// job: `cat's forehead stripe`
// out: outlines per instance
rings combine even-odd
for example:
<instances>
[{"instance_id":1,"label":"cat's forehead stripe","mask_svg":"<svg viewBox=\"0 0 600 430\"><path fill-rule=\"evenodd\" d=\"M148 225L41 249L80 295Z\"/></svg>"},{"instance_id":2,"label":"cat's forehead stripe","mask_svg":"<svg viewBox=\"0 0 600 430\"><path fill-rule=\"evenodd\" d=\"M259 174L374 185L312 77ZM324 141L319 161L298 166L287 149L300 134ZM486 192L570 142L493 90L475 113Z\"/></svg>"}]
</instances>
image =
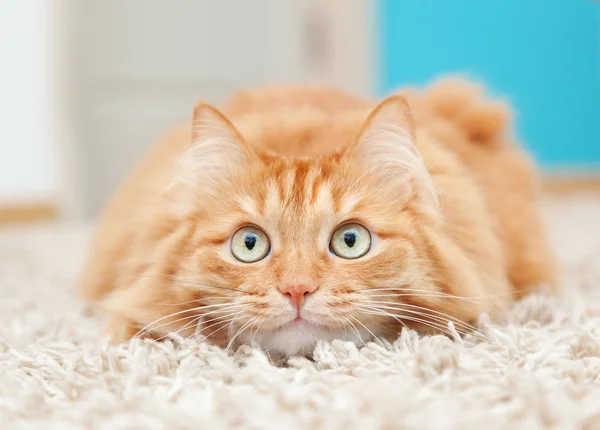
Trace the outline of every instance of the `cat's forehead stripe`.
<instances>
[{"instance_id":1,"label":"cat's forehead stripe","mask_svg":"<svg viewBox=\"0 0 600 430\"><path fill-rule=\"evenodd\" d=\"M322 169L318 166L310 166L304 162L289 170L285 176L285 186L283 191L282 202L283 204L305 209L314 208L326 209L330 211L334 209L331 191L329 185L329 181L324 180Z\"/></svg>"},{"instance_id":2,"label":"cat's forehead stripe","mask_svg":"<svg viewBox=\"0 0 600 430\"><path fill-rule=\"evenodd\" d=\"M356 207L360 200L360 196L356 193L349 194L334 192L331 175L322 166L305 163L298 164L284 169L278 169L262 189L264 191L256 195L257 202L252 202L247 199L238 199L243 210L252 215L258 213L266 217L280 217L283 211L289 210L307 213L306 211L314 211L331 214L335 213L346 216Z\"/></svg>"},{"instance_id":3,"label":"cat's forehead stripe","mask_svg":"<svg viewBox=\"0 0 600 430\"><path fill-rule=\"evenodd\" d=\"M257 217L259 214L259 210L258 205L256 200L247 195L243 195L245 196L240 196L236 199L242 210L253 217Z\"/></svg>"},{"instance_id":4,"label":"cat's forehead stripe","mask_svg":"<svg viewBox=\"0 0 600 430\"><path fill-rule=\"evenodd\" d=\"M325 182L321 182L316 190L316 194L315 198L313 202L313 207L318 208L322 211L333 212L334 210L334 205L333 198L329 184Z\"/></svg>"},{"instance_id":5,"label":"cat's forehead stripe","mask_svg":"<svg viewBox=\"0 0 600 430\"><path fill-rule=\"evenodd\" d=\"M339 205L339 212L341 216L348 216L352 212L359 202L360 200L359 196L355 193L348 195L346 195Z\"/></svg>"},{"instance_id":6,"label":"cat's forehead stripe","mask_svg":"<svg viewBox=\"0 0 600 430\"><path fill-rule=\"evenodd\" d=\"M306 184L311 180L310 169L306 163L302 163L296 167L294 174L294 181L292 185L291 193L291 197L294 201L297 206L304 206L305 201L309 197L306 193Z\"/></svg>"},{"instance_id":7,"label":"cat's forehead stripe","mask_svg":"<svg viewBox=\"0 0 600 430\"><path fill-rule=\"evenodd\" d=\"M279 188L274 179L268 182L266 195L265 199L264 210L264 215L267 216L277 213L281 205L281 200L279 192Z\"/></svg>"}]
</instances>

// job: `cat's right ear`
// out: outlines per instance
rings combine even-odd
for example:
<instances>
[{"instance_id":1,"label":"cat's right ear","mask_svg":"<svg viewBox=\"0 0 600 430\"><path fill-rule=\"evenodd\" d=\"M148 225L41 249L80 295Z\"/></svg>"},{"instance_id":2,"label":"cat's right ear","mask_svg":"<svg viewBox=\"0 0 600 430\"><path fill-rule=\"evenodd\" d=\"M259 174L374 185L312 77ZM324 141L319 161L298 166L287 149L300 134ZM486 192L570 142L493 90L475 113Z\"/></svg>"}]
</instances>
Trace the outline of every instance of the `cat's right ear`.
<instances>
[{"instance_id":1,"label":"cat's right ear","mask_svg":"<svg viewBox=\"0 0 600 430\"><path fill-rule=\"evenodd\" d=\"M399 95L393 95L380 103L371 113L365 121L354 142L348 148L347 154L357 160L370 175L378 180L381 188L394 189L397 196L404 193L397 192L400 188L418 190L424 208L433 214L439 214L438 200L433 180L415 142L415 128L409 106L405 98Z\"/></svg>"},{"instance_id":2,"label":"cat's right ear","mask_svg":"<svg viewBox=\"0 0 600 430\"><path fill-rule=\"evenodd\" d=\"M175 168L175 176L167 191L169 204L175 213L179 215L185 215L195 208L198 199L209 196L216 196L221 188L231 182L233 176L247 167L253 155L251 150L235 127L224 115L211 105L204 103L200 103L195 107L191 128L191 145L182 156Z\"/></svg>"}]
</instances>

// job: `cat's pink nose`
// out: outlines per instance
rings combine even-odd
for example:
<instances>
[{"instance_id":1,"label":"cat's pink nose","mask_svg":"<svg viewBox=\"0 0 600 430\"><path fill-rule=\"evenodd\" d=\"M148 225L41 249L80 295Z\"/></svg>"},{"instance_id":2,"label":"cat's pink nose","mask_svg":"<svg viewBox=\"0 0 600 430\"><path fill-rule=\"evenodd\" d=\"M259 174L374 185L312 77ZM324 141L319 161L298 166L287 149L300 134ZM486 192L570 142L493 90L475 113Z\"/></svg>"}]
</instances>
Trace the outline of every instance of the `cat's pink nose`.
<instances>
[{"instance_id":1,"label":"cat's pink nose","mask_svg":"<svg viewBox=\"0 0 600 430\"><path fill-rule=\"evenodd\" d=\"M299 309L303 306L306 296L314 292L316 288L313 284L309 283L298 283L296 284L289 284L280 286L279 289L284 295L289 295L292 305L298 309Z\"/></svg>"}]
</instances>

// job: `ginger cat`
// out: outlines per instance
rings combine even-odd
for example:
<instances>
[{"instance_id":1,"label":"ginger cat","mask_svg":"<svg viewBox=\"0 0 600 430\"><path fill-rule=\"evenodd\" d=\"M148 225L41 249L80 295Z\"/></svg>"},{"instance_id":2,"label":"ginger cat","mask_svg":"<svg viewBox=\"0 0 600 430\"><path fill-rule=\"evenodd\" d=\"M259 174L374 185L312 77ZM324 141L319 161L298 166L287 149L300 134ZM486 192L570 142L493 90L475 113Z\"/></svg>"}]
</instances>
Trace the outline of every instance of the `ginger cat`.
<instances>
[{"instance_id":1,"label":"ginger cat","mask_svg":"<svg viewBox=\"0 0 600 430\"><path fill-rule=\"evenodd\" d=\"M84 275L83 292L87 298L100 302L114 317L107 331L115 342L125 341L137 333L160 338L175 331L183 336L199 335L224 347L255 340L265 350L285 356L310 353L319 339L345 339L359 343L375 337L394 339L404 326L444 332L451 320L460 333L473 327L468 324L484 312L495 315L516 297L543 285L554 286L554 261L544 235L536 206L538 182L530 159L511 140L508 108L504 104L484 99L479 86L460 80L443 80L421 92L411 91L393 95L377 105L326 87L278 87L238 93L221 111L205 103L197 104L191 124L174 131L154 147L117 192L103 214L96 233L93 251Z\"/></svg>"}]
</instances>

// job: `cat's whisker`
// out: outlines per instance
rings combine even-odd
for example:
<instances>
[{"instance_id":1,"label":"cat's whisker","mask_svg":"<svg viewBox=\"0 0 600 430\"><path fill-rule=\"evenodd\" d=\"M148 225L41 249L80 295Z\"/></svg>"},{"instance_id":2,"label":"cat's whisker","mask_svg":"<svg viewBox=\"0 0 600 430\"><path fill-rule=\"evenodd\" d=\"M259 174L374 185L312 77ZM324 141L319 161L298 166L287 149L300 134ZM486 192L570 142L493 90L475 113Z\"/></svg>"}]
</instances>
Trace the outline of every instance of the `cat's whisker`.
<instances>
[{"instance_id":1,"label":"cat's whisker","mask_svg":"<svg viewBox=\"0 0 600 430\"><path fill-rule=\"evenodd\" d=\"M202 324L209 324L209 325L202 326L198 332L201 336L205 336L201 333L208 329L217 325L227 323L227 324L231 322L235 316L236 316L240 313L234 312L231 313L221 317L217 317L205 322L202 322ZM208 336L204 337L208 338Z\"/></svg>"},{"instance_id":2,"label":"cat's whisker","mask_svg":"<svg viewBox=\"0 0 600 430\"><path fill-rule=\"evenodd\" d=\"M428 293L422 292L416 293L406 293L384 294L370 294L364 291L359 292L362 294L368 295L368 297L380 298L391 297L412 297L434 299L447 299L458 300L479 305L483 302L457 297L453 297L449 295L442 293Z\"/></svg>"},{"instance_id":3,"label":"cat's whisker","mask_svg":"<svg viewBox=\"0 0 600 430\"><path fill-rule=\"evenodd\" d=\"M212 332L208 335L204 336L207 341L211 336L215 334L221 330L227 327L230 329L235 321L237 320L238 316L248 309L250 309L250 305L249 307L241 310L242 311L237 312L235 316L223 326L218 328Z\"/></svg>"},{"instance_id":4,"label":"cat's whisker","mask_svg":"<svg viewBox=\"0 0 600 430\"><path fill-rule=\"evenodd\" d=\"M377 305L387 305L399 307L403 308L408 308L417 309L427 313L438 315L449 320L453 321L453 323L463 327L466 329L474 331L478 330L478 328L470 324L448 314L421 306L406 303L385 301L378 301L370 300L366 303Z\"/></svg>"},{"instance_id":5,"label":"cat's whisker","mask_svg":"<svg viewBox=\"0 0 600 430\"><path fill-rule=\"evenodd\" d=\"M198 330L200 334L206 329L218 324L224 319L228 321L228 317L229 318L251 308L249 305L248 307L239 311L237 309L224 315L216 316L207 320L198 321L198 326L202 325L200 329ZM202 319L207 315L202 315ZM210 324L208 326L205 324Z\"/></svg>"},{"instance_id":6,"label":"cat's whisker","mask_svg":"<svg viewBox=\"0 0 600 430\"><path fill-rule=\"evenodd\" d=\"M347 321L345 321L340 317L333 315L328 314L327 317L329 318L329 322L337 323L341 323L341 326L344 330L344 334L343 332L342 338L345 339L347 332L348 326Z\"/></svg>"},{"instance_id":7,"label":"cat's whisker","mask_svg":"<svg viewBox=\"0 0 600 430\"><path fill-rule=\"evenodd\" d=\"M205 340L215 333L221 330L222 328L227 327L227 324L231 324L231 322L235 320L235 318L243 311L239 311L230 321L227 319L223 321L219 321L210 325L206 327L201 327L200 332L196 328L195 332L185 338L179 345L176 351L178 352L185 343L191 338L199 334L202 336L201 332L206 329L212 327L216 325L222 325L221 327L216 329L207 336L203 336Z\"/></svg>"},{"instance_id":8,"label":"cat's whisker","mask_svg":"<svg viewBox=\"0 0 600 430\"><path fill-rule=\"evenodd\" d=\"M223 321L219 321L202 328L196 330L195 334L193 335L198 335L204 339L204 340L208 340L212 335L218 332L224 328L233 321L233 317L230 321L229 319ZM215 326L217 326L217 328L212 332L205 336L202 332L207 329L208 329Z\"/></svg>"},{"instance_id":9,"label":"cat's whisker","mask_svg":"<svg viewBox=\"0 0 600 430\"><path fill-rule=\"evenodd\" d=\"M264 325L266 321L264 317L256 317L259 318L259 322L258 326L254 330L254 334L251 343L254 345L255 338L257 334L259 334L263 331ZM263 352L266 353L267 357L268 357L270 362L273 363L273 360L270 354L268 345L258 345Z\"/></svg>"},{"instance_id":10,"label":"cat's whisker","mask_svg":"<svg viewBox=\"0 0 600 430\"><path fill-rule=\"evenodd\" d=\"M133 337L133 338L137 338L149 332L152 327L156 324L169 318L186 313L189 313L194 312L194 309L188 309L177 312L175 312L157 319L148 324L138 331Z\"/></svg>"},{"instance_id":11,"label":"cat's whisker","mask_svg":"<svg viewBox=\"0 0 600 430\"><path fill-rule=\"evenodd\" d=\"M437 315L432 315L425 312L408 309L400 307L382 306L372 305L357 305L363 307L367 307L371 309L383 310L388 311L399 311L405 314L407 313L410 315L404 315L408 317L412 315L416 315L418 317L422 317L430 319L434 322L438 322L445 323L451 322L456 325L458 323L450 319L446 319L441 317ZM470 329L468 330L459 326L455 329L463 334L472 333Z\"/></svg>"},{"instance_id":12,"label":"cat's whisker","mask_svg":"<svg viewBox=\"0 0 600 430\"><path fill-rule=\"evenodd\" d=\"M246 304L244 303L218 303L220 304L204 305L193 309L201 309L199 310L208 309L222 307L226 307L243 306Z\"/></svg>"},{"instance_id":13,"label":"cat's whisker","mask_svg":"<svg viewBox=\"0 0 600 430\"><path fill-rule=\"evenodd\" d=\"M400 319L396 318L397 321L402 325L404 329L409 330L409 329L405 322Z\"/></svg>"},{"instance_id":14,"label":"cat's whisker","mask_svg":"<svg viewBox=\"0 0 600 430\"><path fill-rule=\"evenodd\" d=\"M342 318L338 317L333 317L334 319L334 321L340 321L344 329L344 339L346 335L348 327L346 323Z\"/></svg>"},{"instance_id":15,"label":"cat's whisker","mask_svg":"<svg viewBox=\"0 0 600 430\"><path fill-rule=\"evenodd\" d=\"M368 310L373 311L381 312L386 314L390 316L399 316L402 318L412 318L423 317L430 318L434 321L429 321L427 322L438 323L439 319L436 321L437 316L432 316L416 311L408 309L396 308L381 306L365 304L356 304L359 308ZM390 311L395 311L401 313L394 313L393 315ZM450 321L441 320L446 323ZM416 317L411 316L416 314ZM409 315L405 314L408 313Z\"/></svg>"},{"instance_id":16,"label":"cat's whisker","mask_svg":"<svg viewBox=\"0 0 600 430\"><path fill-rule=\"evenodd\" d=\"M178 353L182 347L189 339L193 338L196 334L195 332L191 334L183 339L179 344L176 350L176 353Z\"/></svg>"},{"instance_id":17,"label":"cat's whisker","mask_svg":"<svg viewBox=\"0 0 600 430\"><path fill-rule=\"evenodd\" d=\"M389 307L383 307L364 305L359 305L359 306L371 312L385 316L389 316L402 323L401 319L417 322L441 331L446 334L452 336L452 334L448 329L448 323L452 322L454 325L454 330L462 336L471 335L482 340L491 341L489 337L477 331L466 330L458 326L456 326L454 321L444 319L436 315L432 315L421 312L417 312L409 309L393 308L390 310L400 311L402 314L392 314L385 309L390 309ZM418 315L413 317L412 313ZM406 315L407 312L412 315Z\"/></svg>"},{"instance_id":18,"label":"cat's whisker","mask_svg":"<svg viewBox=\"0 0 600 430\"><path fill-rule=\"evenodd\" d=\"M375 340L382 344L384 343L362 322L359 319L352 315L350 315L351 318L358 323L368 331Z\"/></svg>"},{"instance_id":19,"label":"cat's whisker","mask_svg":"<svg viewBox=\"0 0 600 430\"><path fill-rule=\"evenodd\" d=\"M184 326L174 331L169 332L157 339L159 341L169 338L173 338L173 336L177 336L187 328L194 324L198 325L198 321L203 317L201 316L198 316ZM192 334L184 338L180 343L176 351L178 351L181 347L186 341L194 336L196 332L196 330Z\"/></svg>"},{"instance_id":20,"label":"cat's whisker","mask_svg":"<svg viewBox=\"0 0 600 430\"><path fill-rule=\"evenodd\" d=\"M141 336L152 330L156 329L155 325L166 319L174 317L178 315L200 311L206 307L196 307L172 313L163 317L159 318L148 324L137 332L134 336L134 338ZM204 314L205 315L209 315L212 313L226 310L231 307L235 307L244 306L244 304L240 304L224 303L220 309ZM167 323L167 325L171 323Z\"/></svg>"},{"instance_id":21,"label":"cat's whisker","mask_svg":"<svg viewBox=\"0 0 600 430\"><path fill-rule=\"evenodd\" d=\"M164 306L181 306L193 303L200 303L203 301L208 300L205 298L199 298L201 299L196 299L184 302L176 303L160 303ZM231 300L231 296L210 296L211 301L212 300L221 299L227 300Z\"/></svg>"},{"instance_id":22,"label":"cat's whisker","mask_svg":"<svg viewBox=\"0 0 600 430\"><path fill-rule=\"evenodd\" d=\"M201 317L201 316L197 314L193 314L195 315L192 315L167 322L156 327L153 327L152 330L155 331L163 327L165 327L176 323L179 322L191 319L194 321L196 319ZM156 340L161 340L168 335L164 335ZM178 329L177 333L178 332L186 328L187 325L182 328ZM139 331L137 335L135 336L140 336L145 333L139 334ZM170 333L168 334L172 333L174 332L168 332Z\"/></svg>"},{"instance_id":23,"label":"cat's whisker","mask_svg":"<svg viewBox=\"0 0 600 430\"><path fill-rule=\"evenodd\" d=\"M403 294L407 297L421 297L442 298L451 299L469 302L477 304L481 304L481 302L474 299L478 297L464 297L453 295L440 291L433 291L429 290L400 287L389 287L385 288L368 288L355 290L355 292L368 294L372 292L381 291L396 291L396 296ZM374 296L378 296L381 294L371 294Z\"/></svg>"},{"instance_id":24,"label":"cat's whisker","mask_svg":"<svg viewBox=\"0 0 600 430\"><path fill-rule=\"evenodd\" d=\"M158 326L154 325L164 320L178 315L187 313L196 312L203 309L201 308L193 308L177 312L158 319L150 323L136 333L134 337L138 337L143 335L151 331L157 330L159 328L173 324L173 323L198 316L204 316L209 315L214 313L227 311L230 307L223 307L223 308L199 315L197 312L193 315L186 317L173 321L168 321Z\"/></svg>"},{"instance_id":25,"label":"cat's whisker","mask_svg":"<svg viewBox=\"0 0 600 430\"><path fill-rule=\"evenodd\" d=\"M259 323L253 331L254 332L253 335L251 343L254 344L256 336L256 335L260 333L263 327L264 321L265 323L264 318L256 317L259 318Z\"/></svg>"},{"instance_id":26,"label":"cat's whisker","mask_svg":"<svg viewBox=\"0 0 600 430\"><path fill-rule=\"evenodd\" d=\"M446 298L467 301L480 304L481 302L475 300L479 299L484 300L509 296L512 296L519 293L529 291L525 289L513 290L509 292L501 293L490 295L468 296L458 296L440 291L434 291L423 289L419 289L404 287L384 287L382 288L366 288L355 290L355 292L388 291L409 292L413 292L421 294L426 294L444 297Z\"/></svg>"},{"instance_id":27,"label":"cat's whisker","mask_svg":"<svg viewBox=\"0 0 600 430\"><path fill-rule=\"evenodd\" d=\"M187 324L180 328L174 331L171 331L156 339L158 341L160 341L173 336L177 335L185 330L191 325L192 325L198 321L201 317L202 316L199 316L195 315L191 322L188 322Z\"/></svg>"},{"instance_id":28,"label":"cat's whisker","mask_svg":"<svg viewBox=\"0 0 600 430\"><path fill-rule=\"evenodd\" d=\"M447 327L442 324L434 322L411 316L403 315L395 315L385 311L379 310L376 308L371 309L373 310L363 312L373 315L387 316L395 319L399 322L402 322L402 320L417 322L432 328L449 336L452 336L452 334ZM464 334L459 331L457 330L460 334Z\"/></svg>"},{"instance_id":29,"label":"cat's whisker","mask_svg":"<svg viewBox=\"0 0 600 430\"><path fill-rule=\"evenodd\" d=\"M244 324L229 341L225 350L227 353L229 352L231 347L234 343L237 338L250 326L256 321L257 317L253 317Z\"/></svg>"},{"instance_id":30,"label":"cat's whisker","mask_svg":"<svg viewBox=\"0 0 600 430\"><path fill-rule=\"evenodd\" d=\"M252 337L251 342L250 342L252 346L255 344L255 340L257 333L258 327L259 327L258 325L254 331L253 329L253 333Z\"/></svg>"},{"instance_id":31,"label":"cat's whisker","mask_svg":"<svg viewBox=\"0 0 600 430\"><path fill-rule=\"evenodd\" d=\"M156 340L161 340L169 337L173 335L181 332L188 328L195 323L198 324L200 320L209 314L204 314L202 315L195 315L185 318L178 320L177 321L193 318L193 320L189 322L184 326L175 331L169 332ZM207 321L202 321L203 324L207 324L214 321L230 317L230 316L235 315L237 311L234 311L227 314L218 316L210 319ZM176 321L167 323L153 329L155 330L165 325L168 325Z\"/></svg>"},{"instance_id":32,"label":"cat's whisker","mask_svg":"<svg viewBox=\"0 0 600 430\"><path fill-rule=\"evenodd\" d=\"M442 313L425 308L417 307L420 310L408 309L402 306L394 307L388 306L372 305L379 309L400 311L421 317L425 317L435 321L446 323L451 322L455 325L456 330L462 330L463 334L473 333L477 333L477 328L476 328L450 316ZM436 315L437 313L441 315Z\"/></svg>"},{"instance_id":33,"label":"cat's whisker","mask_svg":"<svg viewBox=\"0 0 600 430\"><path fill-rule=\"evenodd\" d=\"M458 300L467 301L478 303L470 298L455 296L442 292L427 290L410 289L402 288L374 288L370 289L363 289L355 291L355 292L363 294L369 294L376 297L393 296L405 296L410 297L414 296L423 297L439 297ZM377 293L371 293L374 292L378 292L379 291L396 291L396 293L385 294Z\"/></svg>"},{"instance_id":34,"label":"cat's whisker","mask_svg":"<svg viewBox=\"0 0 600 430\"><path fill-rule=\"evenodd\" d=\"M240 308L232 309L228 309L227 312L230 312L224 315L218 315L205 321L202 321L203 324L206 324L216 320L224 318L227 315L236 315L240 313L250 309L251 307L252 306L248 306L240 310L237 310ZM207 313L206 315L202 315L202 317L204 317L208 315Z\"/></svg>"},{"instance_id":35,"label":"cat's whisker","mask_svg":"<svg viewBox=\"0 0 600 430\"><path fill-rule=\"evenodd\" d=\"M402 319L419 323L432 328L450 337L454 337L448 326L443 325L445 324L433 322L425 319L409 316L403 316ZM459 335L464 336L465 333L455 329Z\"/></svg>"},{"instance_id":36,"label":"cat's whisker","mask_svg":"<svg viewBox=\"0 0 600 430\"><path fill-rule=\"evenodd\" d=\"M343 316L341 317L352 327L356 334L357 334L358 338L363 345L364 346L366 346L366 344L362 337L362 336L357 328L347 317Z\"/></svg>"}]
</instances>

